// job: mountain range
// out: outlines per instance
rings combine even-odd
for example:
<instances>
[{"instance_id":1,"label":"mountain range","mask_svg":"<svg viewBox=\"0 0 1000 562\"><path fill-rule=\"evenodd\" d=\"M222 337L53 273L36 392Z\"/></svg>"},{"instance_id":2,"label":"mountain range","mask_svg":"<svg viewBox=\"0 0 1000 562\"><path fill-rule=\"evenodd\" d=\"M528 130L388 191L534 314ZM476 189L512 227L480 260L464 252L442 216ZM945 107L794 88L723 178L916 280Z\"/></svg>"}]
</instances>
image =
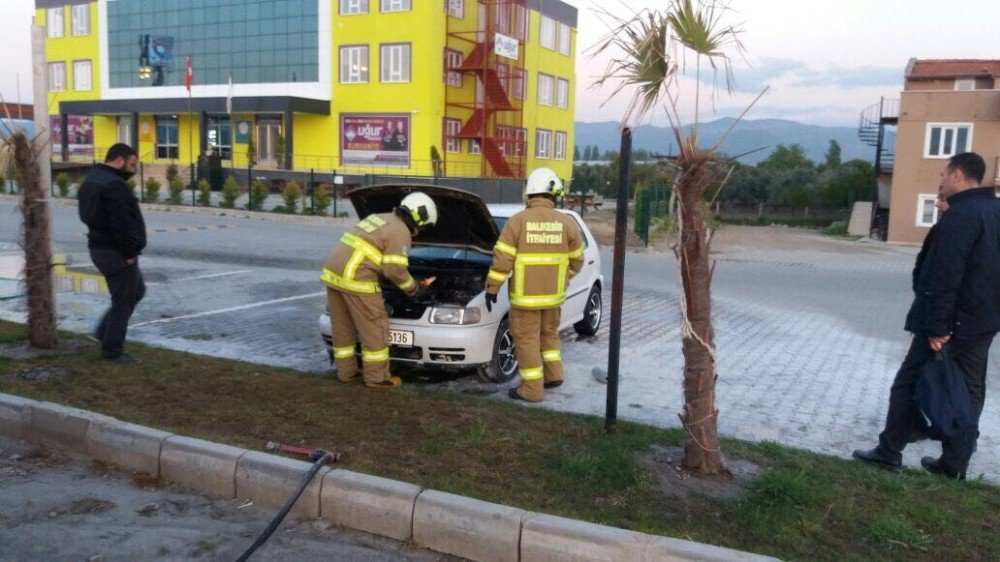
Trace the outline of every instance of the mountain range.
<instances>
[{"instance_id":1,"label":"mountain range","mask_svg":"<svg viewBox=\"0 0 1000 562\"><path fill-rule=\"evenodd\" d=\"M745 120L737 124L720 148L722 153L732 156L739 156L738 161L745 164L754 164L767 157L778 144L789 145L795 143L800 144L809 158L818 163L823 161L831 140L837 141L841 148L843 162L853 159L874 160L875 149L861 142L856 128L811 125L789 120L764 119L760 120ZM575 122L575 142L582 152L587 145L597 145L602 155L607 150L619 151L620 147L620 134L617 121L599 122ZM667 127L644 125L633 130L633 150L645 149L657 154L677 155L677 147L672 130ZM699 144L703 147L710 147L732 126L734 118L724 118L699 124Z\"/></svg>"}]
</instances>

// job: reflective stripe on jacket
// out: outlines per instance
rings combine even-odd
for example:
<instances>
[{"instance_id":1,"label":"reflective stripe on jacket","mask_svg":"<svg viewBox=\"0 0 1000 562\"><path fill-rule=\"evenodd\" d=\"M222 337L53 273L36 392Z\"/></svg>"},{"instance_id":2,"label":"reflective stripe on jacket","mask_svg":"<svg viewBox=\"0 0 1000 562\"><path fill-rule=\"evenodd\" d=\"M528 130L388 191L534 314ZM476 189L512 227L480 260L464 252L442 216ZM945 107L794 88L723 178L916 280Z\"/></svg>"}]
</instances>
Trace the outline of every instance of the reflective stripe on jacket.
<instances>
[{"instance_id":1,"label":"reflective stripe on jacket","mask_svg":"<svg viewBox=\"0 0 1000 562\"><path fill-rule=\"evenodd\" d=\"M409 250L412 242L409 228L404 221L393 213L371 215L358 223L351 232L345 233L327 261L320 280L328 286L341 290L355 293L372 294L380 292L378 280L382 275L391 281L407 294L414 294L418 286L407 270Z\"/></svg>"},{"instance_id":2,"label":"reflective stripe on jacket","mask_svg":"<svg viewBox=\"0 0 1000 562\"><path fill-rule=\"evenodd\" d=\"M511 307L525 309L542 309L559 307L565 300L569 280L582 270L584 248L582 234L576 221L570 216L555 210L553 201L546 198L537 197L529 200L527 208L507 221L495 246L492 266L488 274L486 291L495 295L511 273L513 274L509 290Z\"/></svg>"}]
</instances>

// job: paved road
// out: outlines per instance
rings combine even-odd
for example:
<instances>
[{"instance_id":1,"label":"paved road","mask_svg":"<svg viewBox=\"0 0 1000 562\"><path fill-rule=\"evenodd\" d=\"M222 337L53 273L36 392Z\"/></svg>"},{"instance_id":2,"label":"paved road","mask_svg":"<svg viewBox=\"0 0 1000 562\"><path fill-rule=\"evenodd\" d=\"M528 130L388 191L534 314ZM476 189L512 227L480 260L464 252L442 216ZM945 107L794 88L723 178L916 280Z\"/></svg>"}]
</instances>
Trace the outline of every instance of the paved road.
<instances>
[{"instance_id":1,"label":"paved road","mask_svg":"<svg viewBox=\"0 0 1000 562\"><path fill-rule=\"evenodd\" d=\"M796 230L729 228L720 234L713 291L719 358L718 400L722 433L739 438L774 441L846 457L852 448L871 445L881 427L892 377L909 344L901 325L910 300L909 275L914 249L837 241ZM130 337L156 345L317 372L327 367L314 322L325 301L315 273L343 227L296 225L223 217L207 217L170 213L147 213L151 242L142 263L151 288L133 320ZM619 416L623 418L675 428L681 404L682 361L679 336L675 261L671 255L628 253ZM568 382L537 406L598 415L604 412L605 386L593 380L590 369L607 361L607 321L598 338L579 340L571 332L563 335ZM994 352L988 379L988 398L982 421L982 437L971 470L1000 483L1000 369ZM59 296L61 322L69 329L87 330L105 304L106 296L67 293ZM55 242L82 264L87 264L73 207L56 207ZM437 388L504 398L504 389L463 378L427 376ZM935 452L928 442L907 451L905 462L917 467L920 455ZM16 227L3 220L0 243L15 240ZM17 319L19 302L0 305L0 316ZM610 279L611 255L603 252L605 276ZM12 207L0 204L0 217Z\"/></svg>"},{"instance_id":2,"label":"paved road","mask_svg":"<svg viewBox=\"0 0 1000 562\"><path fill-rule=\"evenodd\" d=\"M254 507L245 497L238 500L213 500L172 487L148 488L136 486L126 474L36 449L22 443L0 437L0 557L4 560L87 560L97 556L106 561L159 560L235 560L260 534L277 511ZM253 560L438 561L457 559L368 534L337 528L324 521L297 521L290 515L267 543L255 553Z\"/></svg>"}]
</instances>

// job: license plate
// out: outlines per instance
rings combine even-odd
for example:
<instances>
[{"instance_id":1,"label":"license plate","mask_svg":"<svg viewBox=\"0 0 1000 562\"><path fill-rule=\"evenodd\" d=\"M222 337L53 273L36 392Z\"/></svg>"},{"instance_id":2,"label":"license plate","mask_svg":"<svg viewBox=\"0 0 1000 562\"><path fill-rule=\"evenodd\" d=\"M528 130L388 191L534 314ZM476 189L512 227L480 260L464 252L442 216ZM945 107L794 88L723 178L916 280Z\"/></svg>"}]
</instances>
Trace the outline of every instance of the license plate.
<instances>
[{"instance_id":1,"label":"license plate","mask_svg":"<svg viewBox=\"0 0 1000 562\"><path fill-rule=\"evenodd\" d=\"M413 331L408 331L390 330L388 344L403 347L413 347Z\"/></svg>"}]
</instances>

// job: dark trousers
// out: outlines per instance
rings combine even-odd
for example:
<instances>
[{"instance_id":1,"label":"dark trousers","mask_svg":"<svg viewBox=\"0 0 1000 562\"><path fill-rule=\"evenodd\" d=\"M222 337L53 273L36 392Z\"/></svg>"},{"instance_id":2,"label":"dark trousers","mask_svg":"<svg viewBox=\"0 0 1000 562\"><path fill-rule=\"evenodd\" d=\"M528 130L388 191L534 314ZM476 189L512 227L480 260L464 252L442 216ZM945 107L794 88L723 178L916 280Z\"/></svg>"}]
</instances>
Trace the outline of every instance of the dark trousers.
<instances>
[{"instance_id":1,"label":"dark trousers","mask_svg":"<svg viewBox=\"0 0 1000 562\"><path fill-rule=\"evenodd\" d=\"M927 336L915 335L908 352L896 376L891 388L888 412L884 431L879 435L879 450L888 456L901 462L901 453L908 443L917 440L922 427L921 416L914 400L914 390L917 379L926 363L933 359L935 354L929 345ZM950 357L960 365L976 414L977 424L984 405L988 353L995 333L968 339L953 339L948 343ZM949 472L960 473L966 470L978 433L978 429L971 438L972 443L947 440L942 443L941 463Z\"/></svg>"},{"instance_id":2,"label":"dark trousers","mask_svg":"<svg viewBox=\"0 0 1000 562\"><path fill-rule=\"evenodd\" d=\"M137 261L130 266L120 252L112 249L90 249L92 261L107 281L111 299L111 306L104 314L94 335L101 341L102 357L107 358L118 357L123 353L128 324L136 306L145 295L145 285Z\"/></svg>"}]
</instances>

